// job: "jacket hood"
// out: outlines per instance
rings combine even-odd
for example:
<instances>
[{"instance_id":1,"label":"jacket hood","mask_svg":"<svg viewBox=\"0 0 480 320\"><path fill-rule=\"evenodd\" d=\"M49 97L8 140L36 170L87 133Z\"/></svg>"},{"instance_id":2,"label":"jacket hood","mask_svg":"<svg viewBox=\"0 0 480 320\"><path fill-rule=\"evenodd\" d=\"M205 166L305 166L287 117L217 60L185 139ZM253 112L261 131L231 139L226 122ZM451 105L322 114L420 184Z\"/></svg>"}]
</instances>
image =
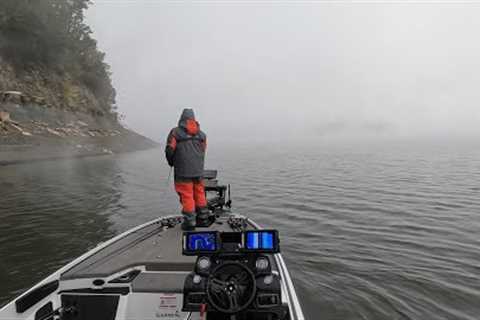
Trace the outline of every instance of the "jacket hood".
<instances>
[{"instance_id":1,"label":"jacket hood","mask_svg":"<svg viewBox=\"0 0 480 320\"><path fill-rule=\"evenodd\" d=\"M179 120L178 126L182 128L190 135L196 135L199 131L199 125L197 121L195 119L195 115L193 109L192 109L187 108L183 110Z\"/></svg>"},{"instance_id":2,"label":"jacket hood","mask_svg":"<svg viewBox=\"0 0 480 320\"><path fill-rule=\"evenodd\" d=\"M187 121L185 120L190 119L195 120L195 115L193 109L186 108L184 109L183 110L179 120L179 125L181 125L181 123Z\"/></svg>"}]
</instances>

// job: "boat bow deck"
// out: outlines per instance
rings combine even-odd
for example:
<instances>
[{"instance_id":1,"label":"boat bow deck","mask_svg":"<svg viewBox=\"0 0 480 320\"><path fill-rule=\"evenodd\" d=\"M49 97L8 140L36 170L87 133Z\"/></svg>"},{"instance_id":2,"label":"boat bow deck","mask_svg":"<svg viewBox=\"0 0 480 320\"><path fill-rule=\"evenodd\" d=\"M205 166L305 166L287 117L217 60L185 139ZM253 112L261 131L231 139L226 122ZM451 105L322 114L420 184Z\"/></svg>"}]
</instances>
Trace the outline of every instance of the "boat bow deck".
<instances>
[{"instance_id":1,"label":"boat bow deck","mask_svg":"<svg viewBox=\"0 0 480 320\"><path fill-rule=\"evenodd\" d=\"M89 257L61 275L61 280L66 280L84 278L107 277L111 275L136 266L145 266L147 271L181 271L190 272L194 268L195 258L182 255L182 231L179 225L169 228L161 225L163 224L159 221L128 234L117 241ZM233 231L226 218L220 218L206 230L213 231ZM253 229L253 226L247 224L247 229Z\"/></svg>"}]
</instances>

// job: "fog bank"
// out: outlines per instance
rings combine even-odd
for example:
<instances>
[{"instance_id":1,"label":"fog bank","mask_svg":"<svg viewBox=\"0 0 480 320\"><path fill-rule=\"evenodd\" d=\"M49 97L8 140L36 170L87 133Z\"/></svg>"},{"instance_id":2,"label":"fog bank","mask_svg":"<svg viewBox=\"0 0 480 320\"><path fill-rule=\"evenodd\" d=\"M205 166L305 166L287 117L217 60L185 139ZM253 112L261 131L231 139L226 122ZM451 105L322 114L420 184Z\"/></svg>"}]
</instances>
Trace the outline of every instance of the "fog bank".
<instances>
[{"instance_id":1,"label":"fog bank","mask_svg":"<svg viewBox=\"0 0 480 320\"><path fill-rule=\"evenodd\" d=\"M480 91L476 88L480 80L480 43L478 39L480 6L466 3L437 3L299 2L223 2L102 1L98 0L88 13L88 19L101 48L107 52L107 59L112 66L120 112L125 114L127 125L156 140L163 141L171 127L175 125L182 108L187 106L195 109L202 126L213 141L298 141L316 139L324 141L464 137L475 138L480 136Z\"/></svg>"}]
</instances>

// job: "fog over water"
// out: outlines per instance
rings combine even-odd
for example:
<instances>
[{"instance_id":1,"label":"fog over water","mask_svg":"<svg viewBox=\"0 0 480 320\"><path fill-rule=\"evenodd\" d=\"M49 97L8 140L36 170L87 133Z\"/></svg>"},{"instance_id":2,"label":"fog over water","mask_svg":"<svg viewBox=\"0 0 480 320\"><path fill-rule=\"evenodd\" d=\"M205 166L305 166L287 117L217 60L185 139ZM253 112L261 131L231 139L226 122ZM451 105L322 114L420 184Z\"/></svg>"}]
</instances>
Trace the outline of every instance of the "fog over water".
<instances>
[{"instance_id":1,"label":"fog over water","mask_svg":"<svg viewBox=\"0 0 480 320\"><path fill-rule=\"evenodd\" d=\"M97 0L88 13L88 19L113 71L114 83L118 91L118 104L129 126L161 142L185 105L194 107L203 126L213 141L276 141L314 139L321 141L395 139L399 138L474 137L480 136L480 109L478 105L480 94L477 85L480 81L480 43L477 38L480 27L480 5L471 2L323 1L121 1Z\"/></svg>"}]
</instances>

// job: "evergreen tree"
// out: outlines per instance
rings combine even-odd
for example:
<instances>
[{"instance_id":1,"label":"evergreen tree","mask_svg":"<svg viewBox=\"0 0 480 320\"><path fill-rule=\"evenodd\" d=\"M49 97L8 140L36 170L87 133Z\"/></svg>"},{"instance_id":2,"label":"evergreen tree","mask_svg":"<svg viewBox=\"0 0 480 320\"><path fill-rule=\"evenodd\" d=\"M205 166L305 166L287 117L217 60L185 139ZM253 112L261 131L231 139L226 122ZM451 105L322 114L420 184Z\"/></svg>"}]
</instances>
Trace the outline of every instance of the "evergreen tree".
<instances>
[{"instance_id":1,"label":"evergreen tree","mask_svg":"<svg viewBox=\"0 0 480 320\"><path fill-rule=\"evenodd\" d=\"M105 111L109 111L115 101L115 91L111 82L111 75L109 66L104 62L105 54L98 50L97 43L91 36L92 31L84 21L84 13L91 3L91 0L1 0L0 13L0 55L19 69L25 70L32 66L42 65L58 73L68 72L78 81L88 86L105 107Z\"/></svg>"}]
</instances>

